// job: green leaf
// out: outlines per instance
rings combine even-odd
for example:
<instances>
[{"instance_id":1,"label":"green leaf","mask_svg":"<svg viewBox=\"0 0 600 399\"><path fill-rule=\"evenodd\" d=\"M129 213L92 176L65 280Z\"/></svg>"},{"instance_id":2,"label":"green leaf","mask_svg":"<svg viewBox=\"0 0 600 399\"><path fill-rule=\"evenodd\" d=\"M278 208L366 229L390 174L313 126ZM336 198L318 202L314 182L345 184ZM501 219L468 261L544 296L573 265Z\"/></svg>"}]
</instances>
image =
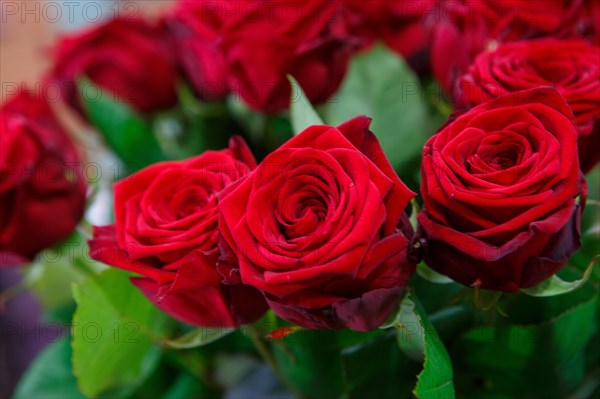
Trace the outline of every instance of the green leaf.
<instances>
[{"instance_id":1,"label":"green leaf","mask_svg":"<svg viewBox=\"0 0 600 399\"><path fill-rule=\"evenodd\" d=\"M578 289L562 295L547 297L536 297L519 293L519 295L506 295L502 298L501 309L510 317L504 321L508 321L512 324L527 325L534 325L547 323L565 313L591 300L597 295L598 289L590 281ZM573 280L581 278L581 271L567 266L558 272L561 279L568 280Z\"/></svg>"},{"instance_id":2,"label":"green leaf","mask_svg":"<svg viewBox=\"0 0 600 399\"><path fill-rule=\"evenodd\" d=\"M292 91L290 106L291 120L294 134L297 135L310 126L317 125L322 125L324 124L322 120L310 103L304 92L299 84L292 76L288 76L291 85Z\"/></svg>"},{"instance_id":3,"label":"green leaf","mask_svg":"<svg viewBox=\"0 0 600 399\"><path fill-rule=\"evenodd\" d=\"M433 283L425 279L417 272L413 276L410 281L410 287L414 290L415 294L419 299L421 304L429 314L431 314L447 307L451 303L456 303L460 298L464 296L465 288L464 286L453 282L454 283L443 284Z\"/></svg>"},{"instance_id":4,"label":"green leaf","mask_svg":"<svg viewBox=\"0 0 600 399\"><path fill-rule=\"evenodd\" d=\"M326 120L330 124L335 126L357 115L366 115L372 118L371 130L375 133L384 151L391 163L403 176L418 168L419 158L423 145L427 138L435 132L436 127L429 113L418 77L400 57L381 45L377 45L367 52L357 55L352 61L347 75L338 94L329 103Z\"/></svg>"},{"instance_id":5,"label":"green leaf","mask_svg":"<svg viewBox=\"0 0 600 399\"><path fill-rule=\"evenodd\" d=\"M87 397L95 397L106 391L137 386L143 382L157 364L160 356L160 349L155 341L164 340L170 329L170 319L151 304L129 280L130 274L117 269L109 269L94 277L73 285L73 295L78 306L73 321L73 368L81 390Z\"/></svg>"},{"instance_id":6,"label":"green leaf","mask_svg":"<svg viewBox=\"0 0 600 399\"><path fill-rule=\"evenodd\" d=\"M415 230L416 231L418 227L418 221L417 217L420 210L420 207L415 197L410 201L411 205L411 213L409 217L409 221L414 231Z\"/></svg>"},{"instance_id":7,"label":"green leaf","mask_svg":"<svg viewBox=\"0 0 600 399\"><path fill-rule=\"evenodd\" d=\"M530 288L522 289L521 291L529 295L539 297L545 297L565 294L573 291L579 288L589 280L594 266L600 258L600 255L596 255L589 264L584 273L581 279L570 282L565 281L556 275L554 275L535 286Z\"/></svg>"},{"instance_id":8,"label":"green leaf","mask_svg":"<svg viewBox=\"0 0 600 399\"><path fill-rule=\"evenodd\" d=\"M71 350L69 337L64 337L58 341L51 344L40 353L29 367L17 386L13 395L13 399L75 399L84 398L77 388L77 381L71 370Z\"/></svg>"},{"instance_id":9,"label":"green leaf","mask_svg":"<svg viewBox=\"0 0 600 399\"><path fill-rule=\"evenodd\" d=\"M107 92L103 92L98 88L99 94L96 96L86 95L86 89L95 85L89 79L83 78L77 83L80 90L80 98L87 117L103 136L108 144L125 163L128 171L133 172L151 164L161 161L165 159L150 126L132 108L122 101L113 98L114 96Z\"/></svg>"},{"instance_id":10,"label":"green leaf","mask_svg":"<svg viewBox=\"0 0 600 399\"><path fill-rule=\"evenodd\" d=\"M439 273L435 271L429 267L423 262L417 265L417 272L420 277L432 283L439 284L446 284L453 283L453 280L446 276Z\"/></svg>"},{"instance_id":11,"label":"green leaf","mask_svg":"<svg viewBox=\"0 0 600 399\"><path fill-rule=\"evenodd\" d=\"M46 309L54 309L73 301L69 289L71 283L79 281L85 277L85 274L74 266L71 262L63 261L52 262L52 258L60 255L53 251L45 251L38 260L34 263L26 270L25 281L27 286L37 297Z\"/></svg>"},{"instance_id":12,"label":"green leaf","mask_svg":"<svg viewBox=\"0 0 600 399\"><path fill-rule=\"evenodd\" d=\"M598 328L598 298L597 293L593 298L547 322L537 325L514 325L494 327L489 326L468 330L452 349L461 373L457 373L457 388L461 397L479 398L484 397L496 397L543 398L551 399L565 398L582 384L585 377L585 356L587 347ZM530 307L528 312L534 312L538 310Z\"/></svg>"},{"instance_id":13,"label":"green leaf","mask_svg":"<svg viewBox=\"0 0 600 399\"><path fill-rule=\"evenodd\" d=\"M206 345L216 341L235 331L233 328L205 328L199 327L178 337L164 341L163 344L168 347L176 349L187 349Z\"/></svg>"},{"instance_id":14,"label":"green leaf","mask_svg":"<svg viewBox=\"0 0 600 399\"><path fill-rule=\"evenodd\" d=\"M423 363L425 359L425 335L423 332L421 320L415 309L415 303L409 299L407 294L400 303L398 313L393 321L389 326L397 327L397 343L404 353L410 358L416 361Z\"/></svg>"},{"instance_id":15,"label":"green leaf","mask_svg":"<svg viewBox=\"0 0 600 399\"><path fill-rule=\"evenodd\" d=\"M87 252L88 248L85 238L77 230L59 245L45 250L37 256L35 262L24 270L24 285L33 292L48 311L74 304L70 288L72 283L80 281L90 274L107 267L90 259Z\"/></svg>"},{"instance_id":16,"label":"green leaf","mask_svg":"<svg viewBox=\"0 0 600 399\"><path fill-rule=\"evenodd\" d=\"M411 358L423 361L423 369L417 378L417 384L412 392L418 399L450 399L455 397L453 378L453 368L450 358L442 341L428 318L426 313L413 293L409 291L401 301L398 314L394 322L397 328L398 345Z\"/></svg>"}]
</instances>

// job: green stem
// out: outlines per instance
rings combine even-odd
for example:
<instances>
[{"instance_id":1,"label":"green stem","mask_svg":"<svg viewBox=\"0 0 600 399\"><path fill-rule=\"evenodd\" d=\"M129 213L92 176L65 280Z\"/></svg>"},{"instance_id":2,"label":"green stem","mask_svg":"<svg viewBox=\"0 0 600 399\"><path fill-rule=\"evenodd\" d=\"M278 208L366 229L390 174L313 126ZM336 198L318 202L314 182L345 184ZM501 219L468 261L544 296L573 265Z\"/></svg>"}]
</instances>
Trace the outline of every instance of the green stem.
<instances>
[{"instance_id":1,"label":"green stem","mask_svg":"<svg viewBox=\"0 0 600 399\"><path fill-rule=\"evenodd\" d=\"M278 365L271 351L261 335L260 336L261 328L254 328L252 332L249 334L252 341L257 351L261 357L269 366L273 371L279 380L284 383L287 388L297 397L301 399L306 397L296 389L284 375Z\"/></svg>"},{"instance_id":2,"label":"green stem","mask_svg":"<svg viewBox=\"0 0 600 399\"><path fill-rule=\"evenodd\" d=\"M209 358L203 355L200 351L193 349L187 349L185 350L168 350L163 352L166 360L173 365L183 370L185 370L200 380L210 388L216 392L222 392L222 387L211 378L211 367Z\"/></svg>"}]
</instances>

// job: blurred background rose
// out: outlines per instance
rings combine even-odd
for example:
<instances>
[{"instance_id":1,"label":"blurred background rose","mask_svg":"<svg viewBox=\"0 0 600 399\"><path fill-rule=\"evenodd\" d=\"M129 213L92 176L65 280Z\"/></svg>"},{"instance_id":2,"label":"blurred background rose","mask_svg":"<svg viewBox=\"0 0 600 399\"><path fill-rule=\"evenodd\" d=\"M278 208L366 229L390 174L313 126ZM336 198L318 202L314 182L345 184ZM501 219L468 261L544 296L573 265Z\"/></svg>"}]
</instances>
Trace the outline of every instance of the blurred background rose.
<instances>
[{"instance_id":1,"label":"blurred background rose","mask_svg":"<svg viewBox=\"0 0 600 399\"><path fill-rule=\"evenodd\" d=\"M25 82L31 85L37 82L44 71L48 68L50 60L44 53L45 48L54 43L58 34L88 25L97 24L113 17L117 14L128 16L143 15L155 16L171 4L174 0L154 0L150 1L138 0L78 0L74 1L64 0L29 0L25 1L7 0L0 0L0 79L2 86L2 101L4 101L11 84Z\"/></svg>"},{"instance_id":2,"label":"blurred background rose","mask_svg":"<svg viewBox=\"0 0 600 399\"><path fill-rule=\"evenodd\" d=\"M47 49L54 43L59 34L83 27L98 24L119 15L131 16L138 15L155 16L171 4L172 0L133 1L129 0L58 0L26 1L0 0L0 102L4 102L23 83L32 88L40 84L41 77L48 70L51 59L46 56ZM53 337L40 333L44 321L40 319L40 310L34 296L26 292L10 298L0 312L0 398L10 397L18 380L33 358ZM3 269L0 273L0 292L4 292L11 287L17 285L21 277L19 271Z\"/></svg>"}]
</instances>

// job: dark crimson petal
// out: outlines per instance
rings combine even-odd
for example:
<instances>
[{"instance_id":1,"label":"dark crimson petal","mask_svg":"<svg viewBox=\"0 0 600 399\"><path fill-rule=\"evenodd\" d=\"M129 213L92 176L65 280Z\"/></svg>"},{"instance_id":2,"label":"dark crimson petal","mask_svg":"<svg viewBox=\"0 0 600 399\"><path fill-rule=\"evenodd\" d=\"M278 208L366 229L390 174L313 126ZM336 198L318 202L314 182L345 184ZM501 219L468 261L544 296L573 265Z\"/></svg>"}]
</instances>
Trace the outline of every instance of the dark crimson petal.
<instances>
[{"instance_id":1,"label":"dark crimson petal","mask_svg":"<svg viewBox=\"0 0 600 399\"><path fill-rule=\"evenodd\" d=\"M109 265L125 270L140 274L153 280L161 284L170 283L176 278L173 273L164 271L159 268L157 263L153 264L144 264L139 261L130 259L126 252L120 249L117 241L115 227L111 225L109 226L94 226L94 238L88 241L89 247L89 255L94 259Z\"/></svg>"},{"instance_id":2,"label":"dark crimson petal","mask_svg":"<svg viewBox=\"0 0 600 399\"><path fill-rule=\"evenodd\" d=\"M570 221L565 226L562 230L555 234L544 250L542 255L529 261L523 270L521 286L527 288L535 285L539 282L550 277L562 267L568 260L571 255L581 244L580 222L583 206L577 206Z\"/></svg>"},{"instance_id":3,"label":"dark crimson petal","mask_svg":"<svg viewBox=\"0 0 600 399\"><path fill-rule=\"evenodd\" d=\"M332 311L331 307L327 307L318 309L309 309L291 304L281 303L277 300L272 299L267 296L267 302L270 308L280 317L292 323L306 328L315 329L340 329L345 327L343 321L336 316Z\"/></svg>"},{"instance_id":4,"label":"dark crimson petal","mask_svg":"<svg viewBox=\"0 0 600 399\"><path fill-rule=\"evenodd\" d=\"M347 327L357 331L370 331L381 325L390 315L395 308L397 304L403 289L398 287L390 288L375 289L367 292L361 297L345 301L340 301L332 306L334 312Z\"/></svg>"},{"instance_id":5,"label":"dark crimson petal","mask_svg":"<svg viewBox=\"0 0 600 399\"><path fill-rule=\"evenodd\" d=\"M198 325L206 327L236 327L237 323L233 318L229 311L228 304L224 302L221 290L223 289L218 286L206 286L190 291L178 291L163 295L157 294L160 290L158 285L150 279L132 278L131 282L141 290L147 298L151 300L157 307L179 320L192 325Z\"/></svg>"},{"instance_id":6,"label":"dark crimson petal","mask_svg":"<svg viewBox=\"0 0 600 399\"><path fill-rule=\"evenodd\" d=\"M385 201L386 205L388 218L384 227L384 234L391 234L397 227L399 220L410 200L415 194L401 181L386 157L376 137L369 129L371 118L364 116L358 116L342 124L338 128L351 143L368 158L390 179L394 182L394 188L387 197Z\"/></svg>"}]
</instances>

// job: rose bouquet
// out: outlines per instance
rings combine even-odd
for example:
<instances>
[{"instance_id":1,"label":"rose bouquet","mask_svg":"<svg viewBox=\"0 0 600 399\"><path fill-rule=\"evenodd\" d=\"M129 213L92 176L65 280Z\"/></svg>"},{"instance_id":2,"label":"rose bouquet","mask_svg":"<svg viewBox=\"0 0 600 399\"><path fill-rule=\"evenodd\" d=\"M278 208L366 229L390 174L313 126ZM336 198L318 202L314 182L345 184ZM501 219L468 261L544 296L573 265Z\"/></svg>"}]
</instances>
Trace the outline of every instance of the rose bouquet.
<instances>
[{"instance_id":1,"label":"rose bouquet","mask_svg":"<svg viewBox=\"0 0 600 399\"><path fill-rule=\"evenodd\" d=\"M592 398L600 394L600 273L595 265L600 251L599 179L600 103L600 31L593 18L600 10L597 2L371 1L306 1L180 1L157 20L120 17L61 38L50 53L53 65L35 90L24 85L9 95L1 111L0 266L20 269L23 282L2 294L4 302L23 287L35 293L58 332L20 380L13 397L213 398L217 397L384 398ZM6 325L7 334L20 334L18 327Z\"/></svg>"}]
</instances>

